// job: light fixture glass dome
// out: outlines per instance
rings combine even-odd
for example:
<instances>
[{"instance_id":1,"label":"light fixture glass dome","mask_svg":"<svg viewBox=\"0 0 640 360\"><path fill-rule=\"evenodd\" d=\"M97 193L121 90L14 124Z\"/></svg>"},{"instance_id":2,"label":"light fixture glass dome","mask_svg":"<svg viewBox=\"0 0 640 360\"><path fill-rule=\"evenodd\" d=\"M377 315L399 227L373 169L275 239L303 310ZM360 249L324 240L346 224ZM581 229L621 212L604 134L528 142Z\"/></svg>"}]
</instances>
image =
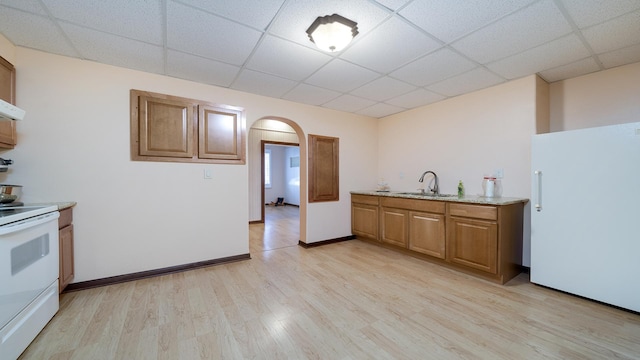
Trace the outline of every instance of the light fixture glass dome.
<instances>
[{"instance_id":1,"label":"light fixture glass dome","mask_svg":"<svg viewBox=\"0 0 640 360\"><path fill-rule=\"evenodd\" d=\"M345 48L358 33L357 27L357 23L336 14L328 16L318 17L310 27L306 31L311 41L315 43L317 47L324 51L331 52L338 52Z\"/></svg>"}]
</instances>

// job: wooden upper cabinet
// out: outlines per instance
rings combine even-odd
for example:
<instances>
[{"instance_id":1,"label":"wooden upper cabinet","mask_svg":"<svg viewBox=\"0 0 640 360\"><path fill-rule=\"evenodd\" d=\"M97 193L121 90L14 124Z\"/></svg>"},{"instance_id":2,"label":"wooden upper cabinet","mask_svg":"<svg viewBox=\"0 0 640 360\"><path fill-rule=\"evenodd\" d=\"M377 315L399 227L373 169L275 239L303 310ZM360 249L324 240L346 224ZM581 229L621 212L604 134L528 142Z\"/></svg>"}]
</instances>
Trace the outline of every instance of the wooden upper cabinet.
<instances>
[{"instance_id":1,"label":"wooden upper cabinet","mask_svg":"<svg viewBox=\"0 0 640 360\"><path fill-rule=\"evenodd\" d=\"M339 139L332 137L313 135L309 135L309 202L335 201L339 201Z\"/></svg>"},{"instance_id":2,"label":"wooden upper cabinet","mask_svg":"<svg viewBox=\"0 0 640 360\"><path fill-rule=\"evenodd\" d=\"M199 148L198 153L200 159L224 159L241 161L244 157L242 110L237 108L217 106L216 107L199 105Z\"/></svg>"},{"instance_id":3,"label":"wooden upper cabinet","mask_svg":"<svg viewBox=\"0 0 640 360\"><path fill-rule=\"evenodd\" d=\"M194 110L198 105L187 101L169 98L163 99L147 96L139 96L139 157L154 156L189 158L193 157L194 139Z\"/></svg>"},{"instance_id":4,"label":"wooden upper cabinet","mask_svg":"<svg viewBox=\"0 0 640 360\"><path fill-rule=\"evenodd\" d=\"M150 161L245 164L245 122L243 108L208 103L196 100L135 90L131 90L131 152L133 160Z\"/></svg>"},{"instance_id":5,"label":"wooden upper cabinet","mask_svg":"<svg viewBox=\"0 0 640 360\"><path fill-rule=\"evenodd\" d=\"M15 69L13 65L2 57L0 57L0 98L10 103L15 105ZM0 148L14 148L16 144L16 128L15 121L2 119L4 120L0 120Z\"/></svg>"}]
</instances>

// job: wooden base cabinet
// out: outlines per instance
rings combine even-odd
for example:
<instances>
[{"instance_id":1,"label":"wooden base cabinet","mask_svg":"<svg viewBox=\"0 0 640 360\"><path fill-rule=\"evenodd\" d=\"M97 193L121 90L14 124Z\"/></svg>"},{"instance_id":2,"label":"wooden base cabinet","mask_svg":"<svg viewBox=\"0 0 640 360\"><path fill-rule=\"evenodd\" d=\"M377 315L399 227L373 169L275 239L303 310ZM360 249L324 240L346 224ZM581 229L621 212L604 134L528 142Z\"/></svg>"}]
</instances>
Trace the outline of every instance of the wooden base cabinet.
<instances>
[{"instance_id":1,"label":"wooden base cabinet","mask_svg":"<svg viewBox=\"0 0 640 360\"><path fill-rule=\"evenodd\" d=\"M403 251L409 254L504 284L521 272L524 201L515 203L495 205L448 201L410 199L398 197L381 196L379 200L379 222L373 220L376 215L376 196L368 196L352 194L352 230L354 235L367 239L378 240L378 244ZM375 235L374 225L379 231L379 240ZM365 205L363 197L368 198Z\"/></svg>"},{"instance_id":2,"label":"wooden base cabinet","mask_svg":"<svg viewBox=\"0 0 640 360\"><path fill-rule=\"evenodd\" d=\"M61 293L64 289L74 278L74 235L72 221L72 208L68 208L60 211L59 224L59 292Z\"/></svg>"},{"instance_id":3,"label":"wooden base cabinet","mask_svg":"<svg viewBox=\"0 0 640 360\"><path fill-rule=\"evenodd\" d=\"M378 222L379 214L379 202L376 196L352 195L352 208L351 212L352 224L352 233L357 236L366 238L378 241L378 232L379 226Z\"/></svg>"}]
</instances>

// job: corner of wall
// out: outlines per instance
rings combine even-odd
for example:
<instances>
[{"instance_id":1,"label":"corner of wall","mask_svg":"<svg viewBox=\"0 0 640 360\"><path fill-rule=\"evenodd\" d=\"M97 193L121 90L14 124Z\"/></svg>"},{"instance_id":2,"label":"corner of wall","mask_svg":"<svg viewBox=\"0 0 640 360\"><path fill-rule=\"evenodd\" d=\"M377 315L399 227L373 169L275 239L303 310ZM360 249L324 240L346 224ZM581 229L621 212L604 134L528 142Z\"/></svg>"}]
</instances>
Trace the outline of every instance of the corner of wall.
<instances>
[{"instance_id":1,"label":"corner of wall","mask_svg":"<svg viewBox=\"0 0 640 360\"><path fill-rule=\"evenodd\" d=\"M535 119L536 125L535 133L538 134L550 132L550 87L548 83L536 74L536 97L535 102L536 110Z\"/></svg>"}]
</instances>

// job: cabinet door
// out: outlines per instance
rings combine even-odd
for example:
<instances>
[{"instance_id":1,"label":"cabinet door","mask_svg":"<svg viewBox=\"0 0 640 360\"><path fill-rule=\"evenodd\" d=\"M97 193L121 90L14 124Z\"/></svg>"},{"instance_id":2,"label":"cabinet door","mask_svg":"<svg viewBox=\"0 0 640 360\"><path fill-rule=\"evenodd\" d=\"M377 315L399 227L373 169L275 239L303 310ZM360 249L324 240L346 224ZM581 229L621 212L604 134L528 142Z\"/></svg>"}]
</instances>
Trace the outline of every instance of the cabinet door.
<instances>
[{"instance_id":1,"label":"cabinet door","mask_svg":"<svg viewBox=\"0 0 640 360\"><path fill-rule=\"evenodd\" d=\"M308 138L309 145L308 150L308 172L309 194L309 202L335 201L339 201L339 138L323 136L310 134Z\"/></svg>"},{"instance_id":2,"label":"cabinet door","mask_svg":"<svg viewBox=\"0 0 640 360\"><path fill-rule=\"evenodd\" d=\"M354 203L352 205L352 234L359 236L369 238L374 240L378 240L378 206Z\"/></svg>"},{"instance_id":3,"label":"cabinet door","mask_svg":"<svg viewBox=\"0 0 640 360\"><path fill-rule=\"evenodd\" d=\"M12 104L15 104L15 69L13 65L0 56L0 99L4 100ZM9 120L0 120L0 148L14 148L16 141L15 121Z\"/></svg>"},{"instance_id":4,"label":"cabinet door","mask_svg":"<svg viewBox=\"0 0 640 360\"><path fill-rule=\"evenodd\" d=\"M74 279L74 252L73 229L73 225L69 225L59 230L59 290L60 292Z\"/></svg>"},{"instance_id":5,"label":"cabinet door","mask_svg":"<svg viewBox=\"0 0 640 360\"><path fill-rule=\"evenodd\" d=\"M383 207L381 217L381 240L386 243L407 248L408 228L408 220L409 212L406 210L387 208Z\"/></svg>"},{"instance_id":6,"label":"cabinet door","mask_svg":"<svg viewBox=\"0 0 640 360\"><path fill-rule=\"evenodd\" d=\"M451 262L466 266L494 274L497 274L498 231L496 222L453 217L451 217L448 225L448 257Z\"/></svg>"},{"instance_id":7,"label":"cabinet door","mask_svg":"<svg viewBox=\"0 0 640 360\"><path fill-rule=\"evenodd\" d=\"M409 214L409 249L418 252L442 259L445 259L445 216L440 214L435 214L411 211Z\"/></svg>"},{"instance_id":8,"label":"cabinet door","mask_svg":"<svg viewBox=\"0 0 640 360\"><path fill-rule=\"evenodd\" d=\"M193 157L194 151L194 103L174 98L164 98L149 96L139 96L139 141L138 158L150 156L189 158Z\"/></svg>"},{"instance_id":9,"label":"cabinet door","mask_svg":"<svg viewBox=\"0 0 640 360\"><path fill-rule=\"evenodd\" d=\"M243 111L238 109L199 105L199 143L198 158L205 159L235 160L244 162L244 153L243 134L244 130Z\"/></svg>"}]
</instances>

